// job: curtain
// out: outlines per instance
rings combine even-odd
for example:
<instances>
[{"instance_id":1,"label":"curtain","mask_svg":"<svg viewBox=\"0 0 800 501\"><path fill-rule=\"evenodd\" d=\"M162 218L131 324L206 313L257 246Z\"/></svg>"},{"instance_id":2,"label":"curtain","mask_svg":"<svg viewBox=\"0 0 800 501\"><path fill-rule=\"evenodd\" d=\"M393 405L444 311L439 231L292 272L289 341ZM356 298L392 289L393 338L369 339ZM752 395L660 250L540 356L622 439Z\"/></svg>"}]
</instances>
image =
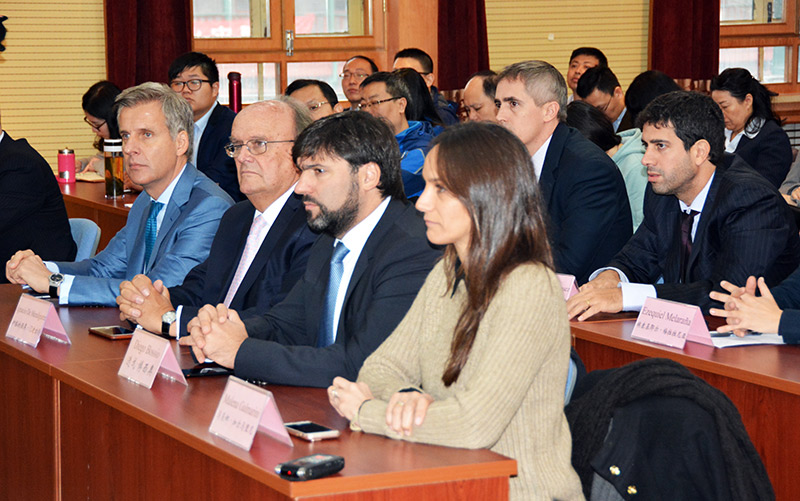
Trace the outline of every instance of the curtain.
<instances>
[{"instance_id":1,"label":"curtain","mask_svg":"<svg viewBox=\"0 0 800 501\"><path fill-rule=\"evenodd\" d=\"M169 64L178 56L191 50L192 37L191 26L192 13L190 0L105 0L107 72L108 78L122 89L148 81L166 82Z\"/></svg>"},{"instance_id":2,"label":"curtain","mask_svg":"<svg viewBox=\"0 0 800 501\"><path fill-rule=\"evenodd\" d=\"M489 59L486 23L485 4L484 0L439 0L438 19L438 46L439 62L438 75L439 87L446 90L463 88L469 76L478 71L489 69Z\"/></svg>"},{"instance_id":3,"label":"curtain","mask_svg":"<svg viewBox=\"0 0 800 501\"><path fill-rule=\"evenodd\" d=\"M719 60L720 8L719 0L650 0L650 23L649 68L661 71L671 76L684 88L707 91L710 80L718 73Z\"/></svg>"}]
</instances>

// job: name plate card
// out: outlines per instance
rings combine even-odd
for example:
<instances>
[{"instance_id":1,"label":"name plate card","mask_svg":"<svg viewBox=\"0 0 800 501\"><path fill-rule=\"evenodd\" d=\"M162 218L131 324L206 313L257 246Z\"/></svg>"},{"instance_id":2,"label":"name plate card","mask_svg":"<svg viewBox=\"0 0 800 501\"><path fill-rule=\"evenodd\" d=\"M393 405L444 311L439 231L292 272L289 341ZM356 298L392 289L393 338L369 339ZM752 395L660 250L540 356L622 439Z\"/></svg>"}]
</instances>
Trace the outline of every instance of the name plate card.
<instances>
[{"instance_id":1,"label":"name plate card","mask_svg":"<svg viewBox=\"0 0 800 501\"><path fill-rule=\"evenodd\" d=\"M699 307L656 298L647 298L636 321L631 337L635 339L644 340L676 348L683 349L686 340L711 346L714 346L706 323Z\"/></svg>"},{"instance_id":2,"label":"name plate card","mask_svg":"<svg viewBox=\"0 0 800 501\"><path fill-rule=\"evenodd\" d=\"M557 274L558 279L561 285L565 300L567 300L578 293L579 291L575 277L576 276L564 274Z\"/></svg>"},{"instance_id":3,"label":"name plate card","mask_svg":"<svg viewBox=\"0 0 800 501\"><path fill-rule=\"evenodd\" d=\"M179 382L185 386L188 385L177 361L175 354L172 349L169 340L149 333L138 327L134 333L118 373L118 375L126 378L151 390L156 374L160 374L165 377Z\"/></svg>"},{"instance_id":4,"label":"name plate card","mask_svg":"<svg viewBox=\"0 0 800 501\"><path fill-rule=\"evenodd\" d=\"M22 294L7 330L6 336L34 347L38 345L42 334L57 341L67 344L72 344L52 303L48 301L36 298L27 294Z\"/></svg>"},{"instance_id":5,"label":"name plate card","mask_svg":"<svg viewBox=\"0 0 800 501\"><path fill-rule=\"evenodd\" d=\"M229 376L226 386L217 408L209 429L210 432L244 449L250 451L256 432L261 431L276 440L293 448L292 441L284 425L273 396L271 392L233 376Z\"/></svg>"}]
</instances>

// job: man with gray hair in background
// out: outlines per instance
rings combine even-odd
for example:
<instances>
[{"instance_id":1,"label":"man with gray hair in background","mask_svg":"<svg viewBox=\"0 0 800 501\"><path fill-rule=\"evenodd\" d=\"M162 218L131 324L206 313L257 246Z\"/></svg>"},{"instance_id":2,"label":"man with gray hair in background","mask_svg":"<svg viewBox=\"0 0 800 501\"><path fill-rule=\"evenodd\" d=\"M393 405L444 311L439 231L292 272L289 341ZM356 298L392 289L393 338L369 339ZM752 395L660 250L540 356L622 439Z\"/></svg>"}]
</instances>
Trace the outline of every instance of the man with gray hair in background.
<instances>
[{"instance_id":1,"label":"man with gray hair in background","mask_svg":"<svg viewBox=\"0 0 800 501\"><path fill-rule=\"evenodd\" d=\"M497 121L516 134L528 148L549 216L548 233L557 272L574 275L580 284L586 282L591 272L608 262L622 247L632 235L632 219L623 179L618 169L608 155L578 132L563 123L566 117L567 86L562 75L549 63L542 61L524 61L507 66L498 76L495 101L498 108Z\"/></svg>"},{"instance_id":2,"label":"man with gray hair in background","mask_svg":"<svg viewBox=\"0 0 800 501\"><path fill-rule=\"evenodd\" d=\"M128 173L132 181L144 188L132 206L125 226L114 236L105 249L93 258L77 262L44 262L30 250L18 251L6 264L6 275L10 282L28 285L37 292L47 292L61 304L114 306L121 282L143 273L170 286L181 283L189 270L206 258L221 216L232 203L230 197L188 161L192 150L193 116L189 104L166 85L149 82L125 90L117 97L115 106Z\"/></svg>"}]
</instances>

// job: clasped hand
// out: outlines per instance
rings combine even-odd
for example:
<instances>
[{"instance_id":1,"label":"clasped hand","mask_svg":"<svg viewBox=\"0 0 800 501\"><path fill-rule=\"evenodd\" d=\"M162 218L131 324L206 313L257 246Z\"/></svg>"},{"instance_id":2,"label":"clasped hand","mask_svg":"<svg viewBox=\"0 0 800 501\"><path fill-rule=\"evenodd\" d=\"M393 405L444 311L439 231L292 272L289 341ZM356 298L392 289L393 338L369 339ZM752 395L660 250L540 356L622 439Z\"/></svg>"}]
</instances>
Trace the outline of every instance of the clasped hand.
<instances>
[{"instance_id":1,"label":"clasped hand","mask_svg":"<svg viewBox=\"0 0 800 501\"><path fill-rule=\"evenodd\" d=\"M45 265L41 258L31 250L23 250L15 253L9 260L6 265L6 276L10 283L23 285L27 284L37 292L43 293L49 291L49 280L51 273Z\"/></svg>"},{"instance_id":2,"label":"clasped hand","mask_svg":"<svg viewBox=\"0 0 800 501\"><path fill-rule=\"evenodd\" d=\"M751 331L766 333L778 333L782 311L774 299L762 276L757 280L751 275L743 288L726 281L721 282L720 286L730 294L714 291L709 294L711 298L724 304L724 309L710 308L710 315L726 318L727 323L716 330L720 332L731 332L740 337ZM756 288L761 295L756 297Z\"/></svg>"},{"instance_id":3,"label":"clasped hand","mask_svg":"<svg viewBox=\"0 0 800 501\"><path fill-rule=\"evenodd\" d=\"M116 299L120 312L120 320L128 320L137 323L150 332L161 332L161 319L164 313L175 309L170 300L169 291L160 279L153 282L145 275L139 274L129 281L125 281L120 284L120 294ZM173 323L170 330L170 335L177 337L177 325Z\"/></svg>"},{"instance_id":4,"label":"clasped hand","mask_svg":"<svg viewBox=\"0 0 800 501\"><path fill-rule=\"evenodd\" d=\"M187 328L189 335L180 339L179 344L186 346L191 346L194 354L198 361L202 361L208 358L225 367L234 368L235 358L240 346L248 336L244 324L235 310L228 309L223 303L216 306L210 305L205 305L198 311L198 315L188 323Z\"/></svg>"}]
</instances>

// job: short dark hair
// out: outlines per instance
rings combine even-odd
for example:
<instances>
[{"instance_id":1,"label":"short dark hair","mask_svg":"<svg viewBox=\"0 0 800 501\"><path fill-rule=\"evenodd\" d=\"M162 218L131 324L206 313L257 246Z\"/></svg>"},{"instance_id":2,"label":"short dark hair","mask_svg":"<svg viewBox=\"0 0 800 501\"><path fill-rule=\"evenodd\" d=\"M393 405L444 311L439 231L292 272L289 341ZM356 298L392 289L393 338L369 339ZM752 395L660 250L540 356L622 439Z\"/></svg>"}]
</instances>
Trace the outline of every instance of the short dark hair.
<instances>
[{"instance_id":1,"label":"short dark hair","mask_svg":"<svg viewBox=\"0 0 800 501\"><path fill-rule=\"evenodd\" d=\"M366 78L360 85L362 89L371 83L382 82L386 83L386 90L393 98L400 97L405 98L409 103L411 100L411 94L407 84L399 75L391 72L376 72Z\"/></svg>"},{"instance_id":2,"label":"short dark hair","mask_svg":"<svg viewBox=\"0 0 800 501\"><path fill-rule=\"evenodd\" d=\"M366 56L362 55L355 55L346 60L344 64L345 65L351 61L355 59L361 59L369 63L373 73L380 71L376 63L370 58Z\"/></svg>"},{"instance_id":3,"label":"short dark hair","mask_svg":"<svg viewBox=\"0 0 800 501\"><path fill-rule=\"evenodd\" d=\"M394 134L386 123L368 113L356 111L347 111L317 120L309 126L297 137L292 150L294 162L298 165L299 159L321 155L329 155L341 158L349 163L354 174L363 165L374 161L379 167L381 172L379 186L382 194L402 201L406 201L400 166L400 150Z\"/></svg>"},{"instance_id":4,"label":"short dark hair","mask_svg":"<svg viewBox=\"0 0 800 501\"><path fill-rule=\"evenodd\" d=\"M82 97L82 109L89 114L105 121L108 127L111 139L117 139L120 137L114 107L116 97L121 93L121 89L113 83L109 81L104 80L96 83L91 86ZM98 138L94 145L97 149L102 150L102 139Z\"/></svg>"},{"instance_id":5,"label":"short dark hair","mask_svg":"<svg viewBox=\"0 0 800 501\"><path fill-rule=\"evenodd\" d=\"M315 86L320 90L324 97L332 107L339 103L336 93L330 85L324 81L311 79L298 79L289 84L286 89L284 95L288 96L297 91L309 86Z\"/></svg>"},{"instance_id":6,"label":"short dark hair","mask_svg":"<svg viewBox=\"0 0 800 501\"><path fill-rule=\"evenodd\" d=\"M168 83L177 78L179 74L188 68L199 66L203 73L210 82L212 84L219 81L219 72L215 61L205 54L198 52L188 52L175 59L171 64L168 71Z\"/></svg>"},{"instance_id":7,"label":"short dark hair","mask_svg":"<svg viewBox=\"0 0 800 501\"><path fill-rule=\"evenodd\" d=\"M664 73L657 70L648 70L637 75L628 87L625 96L626 113L630 115L632 121L635 122L637 116L652 100L661 95L672 91L681 90L681 87L670 77Z\"/></svg>"},{"instance_id":8,"label":"short dark hair","mask_svg":"<svg viewBox=\"0 0 800 501\"><path fill-rule=\"evenodd\" d=\"M718 166L725 149L724 122L722 113L718 105L708 96L693 91L675 91L656 97L637 117L637 127L641 128L647 124L659 127L672 127L676 135L683 143L686 152L698 141L704 139L710 144L709 161Z\"/></svg>"},{"instance_id":9,"label":"short dark hair","mask_svg":"<svg viewBox=\"0 0 800 501\"><path fill-rule=\"evenodd\" d=\"M394 59L395 61L399 58L411 58L416 60L421 66L423 73L433 73L433 62L430 56L425 52L417 48L407 48L402 50L401 50L395 54Z\"/></svg>"},{"instance_id":10,"label":"short dark hair","mask_svg":"<svg viewBox=\"0 0 800 501\"><path fill-rule=\"evenodd\" d=\"M608 67L608 62L607 58L604 53L600 50L596 48L592 47L581 47L574 50L573 51L570 57L570 62L578 56L583 55L595 57L599 61L599 66Z\"/></svg>"},{"instance_id":11,"label":"short dark hair","mask_svg":"<svg viewBox=\"0 0 800 501\"><path fill-rule=\"evenodd\" d=\"M711 80L710 91L727 91L738 101L742 101L746 98L747 94L751 94L753 100L751 116L747 119L745 128L746 132L755 132L760 129L752 125L755 118L760 118L766 121L774 121L780 125L782 121L772 108L771 98L778 94L771 91L754 78L748 70L743 68L728 68Z\"/></svg>"},{"instance_id":12,"label":"short dark hair","mask_svg":"<svg viewBox=\"0 0 800 501\"><path fill-rule=\"evenodd\" d=\"M615 133L612 123L602 111L584 101L574 101L567 106L567 111L566 124L576 129L585 137L598 146L604 151L607 151L621 143L621 138Z\"/></svg>"},{"instance_id":13,"label":"short dark hair","mask_svg":"<svg viewBox=\"0 0 800 501\"><path fill-rule=\"evenodd\" d=\"M608 67L600 66L589 68L581 75L576 88L576 92L581 98L585 99L597 89L601 92L606 94L613 95L615 88L620 86L619 81L614 73Z\"/></svg>"}]
</instances>

